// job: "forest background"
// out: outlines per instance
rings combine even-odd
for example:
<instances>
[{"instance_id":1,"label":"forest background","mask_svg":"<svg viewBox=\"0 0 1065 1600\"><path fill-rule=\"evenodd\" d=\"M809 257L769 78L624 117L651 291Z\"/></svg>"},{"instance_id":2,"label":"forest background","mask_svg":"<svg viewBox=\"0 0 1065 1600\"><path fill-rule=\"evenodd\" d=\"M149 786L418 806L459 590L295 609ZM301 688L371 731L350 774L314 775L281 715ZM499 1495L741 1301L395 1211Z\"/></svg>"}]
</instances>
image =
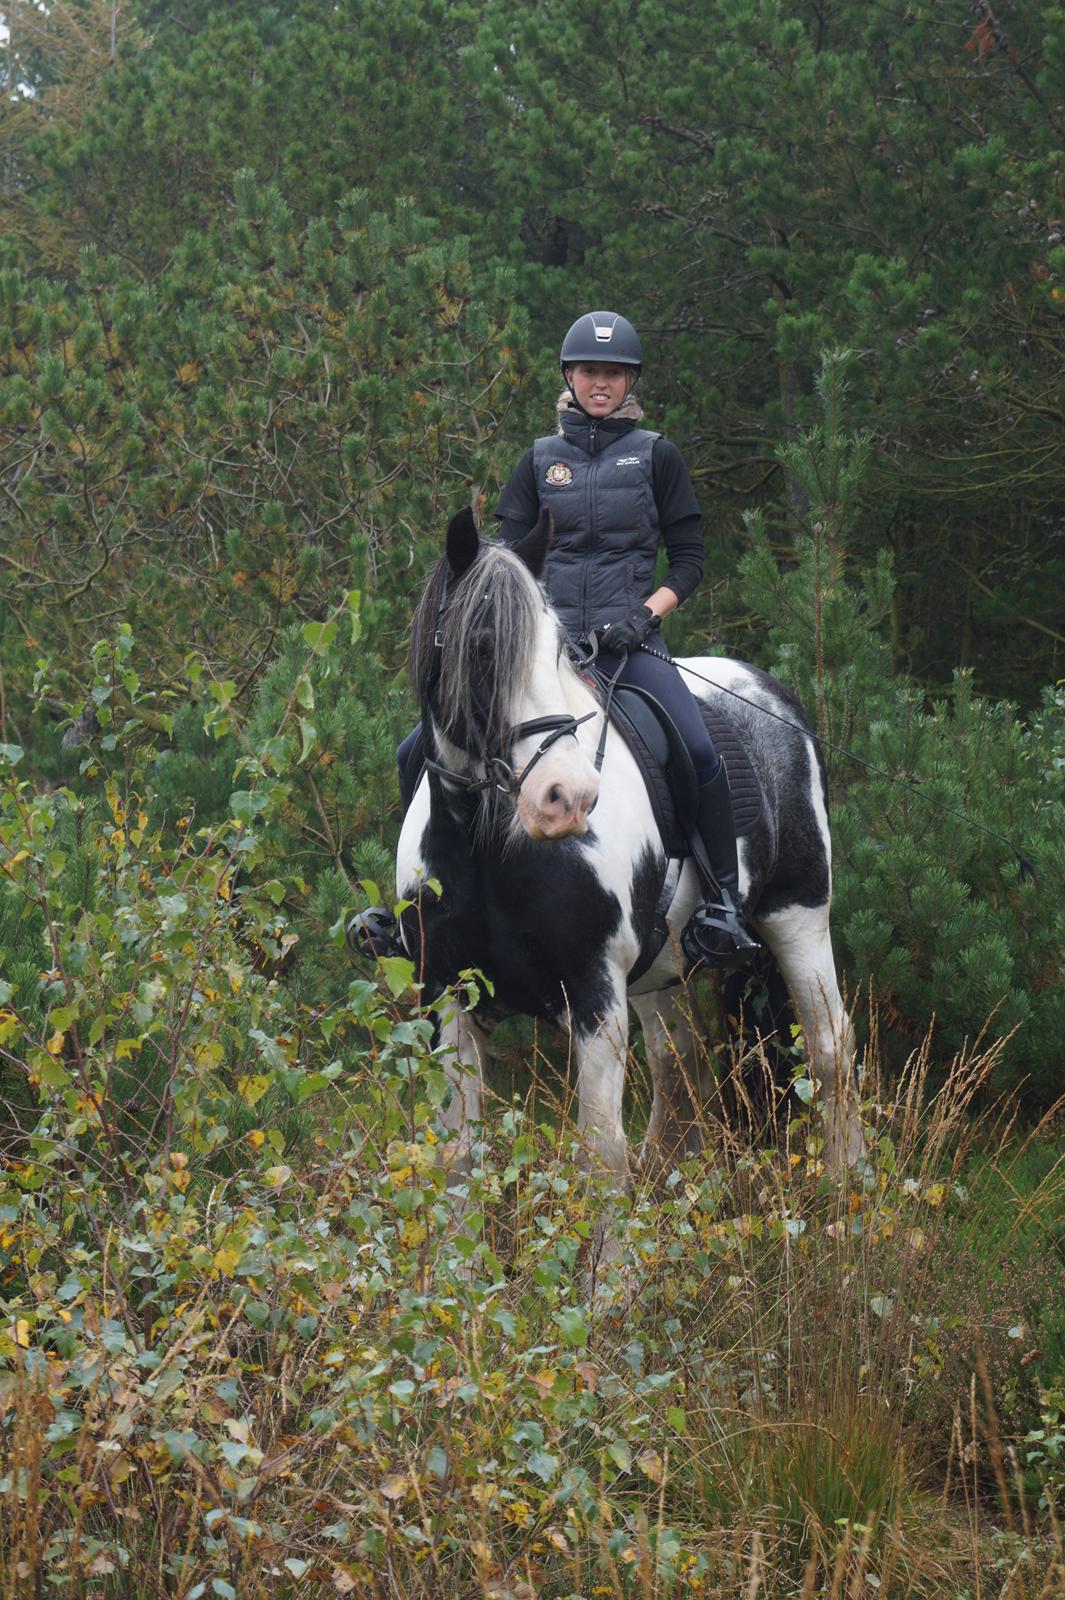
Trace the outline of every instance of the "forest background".
<instances>
[{"instance_id":1,"label":"forest background","mask_svg":"<svg viewBox=\"0 0 1065 1600\"><path fill-rule=\"evenodd\" d=\"M552 426L560 335L580 309L607 304L630 315L645 340L644 409L686 454L703 508L708 576L671 628L673 650L737 654L778 672L799 691L826 741L836 845L835 945L846 983L873 1004L889 1076L934 1031L930 1060L944 1072L977 1036L991 1047L982 1090L1035 1121L1062 1091L1065 492L1065 8L1058 4L840 3L384 0L199 3L27 0L0 9L0 748L5 774L0 901L0 1084L11 1173L0 1181L15 1352L61 1333L61 1276L34 1300L27 1286L73 1223L30 1247L17 1228L48 1229L34 1197L72 1139L116 1150L115 1127L142 1152L118 1188L173 1174L179 1128L207 1173L274 1113L269 1172L288 1171L303 1101L337 1085L337 1038L363 1038L370 988L354 1000L342 916L390 881L398 805L392 752L416 714L403 674L408 618L451 512L473 502L488 527L499 486L531 438ZM212 1240L206 1277L239 1277L241 1256ZM402 996L406 975L392 969L380 994ZM203 962L223 975L204 1001Z\"/></svg>"}]
</instances>

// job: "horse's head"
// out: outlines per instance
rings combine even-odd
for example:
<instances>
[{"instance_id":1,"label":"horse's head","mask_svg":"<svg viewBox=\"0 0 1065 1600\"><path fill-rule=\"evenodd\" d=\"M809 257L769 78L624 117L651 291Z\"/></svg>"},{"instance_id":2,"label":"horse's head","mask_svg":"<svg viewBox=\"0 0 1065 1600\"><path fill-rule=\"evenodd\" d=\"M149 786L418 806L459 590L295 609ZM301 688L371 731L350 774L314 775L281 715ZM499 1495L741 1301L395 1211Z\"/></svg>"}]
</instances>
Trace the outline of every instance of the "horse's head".
<instances>
[{"instance_id":1,"label":"horse's head","mask_svg":"<svg viewBox=\"0 0 1065 1600\"><path fill-rule=\"evenodd\" d=\"M509 549L480 540L472 513L466 509L451 520L445 554L431 576L415 616L411 652L412 677L441 765L468 787L499 788L512 795L520 824L533 839L555 839L583 833L598 792L598 774L572 731L577 711L587 711L587 694L565 654L560 627L536 581L545 561L552 531L547 513L523 541Z\"/></svg>"}]
</instances>

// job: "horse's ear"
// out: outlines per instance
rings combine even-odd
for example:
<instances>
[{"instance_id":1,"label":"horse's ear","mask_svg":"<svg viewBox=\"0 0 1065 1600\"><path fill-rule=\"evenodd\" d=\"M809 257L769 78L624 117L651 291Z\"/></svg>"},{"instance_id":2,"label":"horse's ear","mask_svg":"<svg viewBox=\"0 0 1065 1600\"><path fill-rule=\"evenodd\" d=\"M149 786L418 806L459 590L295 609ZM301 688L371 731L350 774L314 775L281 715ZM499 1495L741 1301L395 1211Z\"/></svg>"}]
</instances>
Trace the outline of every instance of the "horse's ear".
<instances>
[{"instance_id":1,"label":"horse's ear","mask_svg":"<svg viewBox=\"0 0 1065 1600\"><path fill-rule=\"evenodd\" d=\"M553 536L553 517L551 511L545 507L536 524L525 536L510 547L513 553L519 557L529 569L534 578L540 578Z\"/></svg>"},{"instance_id":2,"label":"horse's ear","mask_svg":"<svg viewBox=\"0 0 1065 1600\"><path fill-rule=\"evenodd\" d=\"M480 542L476 523L472 509L465 507L452 518L448 528L446 543L446 555L454 575L459 578L466 572L476 558Z\"/></svg>"}]
</instances>

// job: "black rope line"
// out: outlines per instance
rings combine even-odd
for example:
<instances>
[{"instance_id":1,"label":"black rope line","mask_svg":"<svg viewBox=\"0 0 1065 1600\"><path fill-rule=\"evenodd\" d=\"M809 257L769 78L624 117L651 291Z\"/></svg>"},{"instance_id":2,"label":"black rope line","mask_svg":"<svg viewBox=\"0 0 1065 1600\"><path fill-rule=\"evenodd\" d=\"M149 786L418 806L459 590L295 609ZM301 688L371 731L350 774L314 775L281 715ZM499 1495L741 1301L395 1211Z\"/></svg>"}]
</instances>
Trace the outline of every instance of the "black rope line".
<instances>
[{"instance_id":1,"label":"black rope line","mask_svg":"<svg viewBox=\"0 0 1065 1600\"><path fill-rule=\"evenodd\" d=\"M1017 847L1009 838L925 793L916 781L899 778L843 746L820 735L811 728L804 727L685 665L683 661L664 654L645 645L639 645L641 650L673 665L690 676L762 713L782 723L793 731L812 737L820 746L832 750L884 780L905 789L926 804L1004 844L1016 857L1021 881L1036 881L1036 871L1031 858Z\"/></svg>"}]
</instances>

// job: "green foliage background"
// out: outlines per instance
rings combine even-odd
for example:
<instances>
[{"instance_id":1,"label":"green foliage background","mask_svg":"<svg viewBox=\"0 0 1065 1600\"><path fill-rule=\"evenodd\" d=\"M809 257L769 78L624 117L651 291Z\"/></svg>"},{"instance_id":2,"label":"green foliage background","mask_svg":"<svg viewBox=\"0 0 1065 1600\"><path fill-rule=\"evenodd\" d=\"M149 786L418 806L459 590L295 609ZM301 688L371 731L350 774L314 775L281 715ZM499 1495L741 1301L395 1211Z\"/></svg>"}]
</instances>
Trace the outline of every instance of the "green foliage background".
<instances>
[{"instance_id":1,"label":"green foliage background","mask_svg":"<svg viewBox=\"0 0 1065 1600\"><path fill-rule=\"evenodd\" d=\"M93 648L128 623L136 641L136 692L116 681L107 709L161 740L144 803L163 826L224 816L241 756L287 771L268 846L292 871L285 906L300 921L301 948L285 979L307 995L342 979L324 934L365 877L387 883L396 802L391 751L414 715L402 678L406 622L448 513L471 501L485 514L520 449L550 418L556 341L577 309L595 302L622 305L646 335L645 404L689 458L706 517L708 581L675 625L674 648L720 648L761 661L796 684L827 737L904 781L899 789L830 751L837 834L837 946L849 984L871 986L905 1051L935 1017L947 1052L984 1023L1016 1032L998 1076L1043 1106L1060 1083L1061 836L1063 504L1060 385L1065 305L1062 76L1065 11L1031 0L1003 16L962 3L803 6L768 0L616 7L546 0L534 7L419 0L113 6L105 0L8 5L0 131L0 623L2 740L26 751L21 772L91 799L106 765L100 705L86 699ZM1033 856L1038 883L1019 882L1007 847L954 824L919 796L962 809ZM846 346L849 356L823 375L822 351ZM336 618L327 645L306 628Z\"/></svg>"},{"instance_id":2,"label":"green foliage background","mask_svg":"<svg viewBox=\"0 0 1065 1600\"><path fill-rule=\"evenodd\" d=\"M1065 931L1065 468L1061 374L1065 367L1065 6L952 0L625 0L128 0L0 0L0 1595L163 1597L710 1595L1057 1595L1065 1426L1062 1145L1036 1122L1061 1092ZM483 516L530 437L552 426L559 337L578 311L598 303L624 308L645 336L648 417L686 452L705 514L707 581L671 625L673 648L755 659L796 689L824 740L833 807L836 958L868 1026L865 1163L836 1185L824 1173L817 1119L795 1118L779 1151L724 1150L617 1197L601 1193L542 1084L486 1122L476 1171L457 1177L437 1117L447 1081L403 960L357 975L342 935L346 912L390 887L398 808L393 749L415 715L403 673L408 620L449 515L469 503ZM604 1281L626 1314L602 1314L587 1292L588 1242L606 1214L618 1254ZM971 1111L1001 1094L1032 1136L998 1151Z\"/></svg>"}]
</instances>

